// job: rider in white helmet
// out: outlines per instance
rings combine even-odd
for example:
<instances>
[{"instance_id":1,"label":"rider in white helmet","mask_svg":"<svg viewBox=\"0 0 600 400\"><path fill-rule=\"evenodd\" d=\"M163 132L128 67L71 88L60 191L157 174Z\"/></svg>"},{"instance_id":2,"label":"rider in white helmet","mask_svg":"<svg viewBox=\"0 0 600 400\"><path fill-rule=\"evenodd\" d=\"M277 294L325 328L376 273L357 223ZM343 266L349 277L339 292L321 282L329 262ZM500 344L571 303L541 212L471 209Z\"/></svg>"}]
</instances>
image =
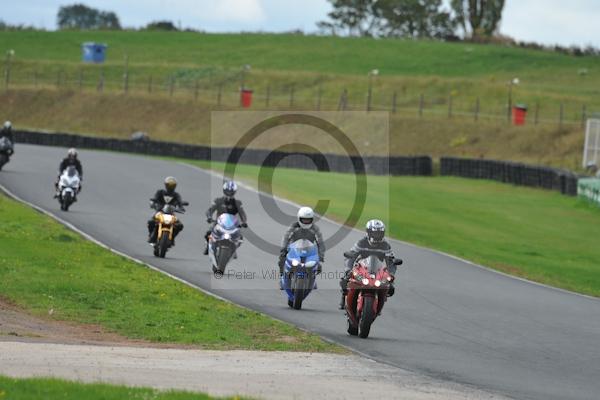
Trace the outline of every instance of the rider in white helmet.
<instances>
[{"instance_id":1,"label":"rider in white helmet","mask_svg":"<svg viewBox=\"0 0 600 400\"><path fill-rule=\"evenodd\" d=\"M324 263L325 246L321 232L317 225L314 222L315 215L313 209L309 207L302 207L298 210L297 217L297 221L292 224L285 233L283 239L278 263L280 275L282 275L284 270L285 261L289 244L301 239L306 239L316 244L318 248L320 262L318 268L317 273L321 273L321 263Z\"/></svg>"},{"instance_id":2,"label":"rider in white helmet","mask_svg":"<svg viewBox=\"0 0 600 400\"><path fill-rule=\"evenodd\" d=\"M14 137L12 129L12 125L10 121L6 121L0 131L0 137L6 137L12 142L10 143L14 143Z\"/></svg>"},{"instance_id":3,"label":"rider in white helmet","mask_svg":"<svg viewBox=\"0 0 600 400\"><path fill-rule=\"evenodd\" d=\"M340 285L342 292L342 300L340 304L340 309L344 309L344 299L347 292L347 285L349 280L350 274L355 262L360 255L374 254L378 256L387 263L389 272L393 277L396 273L397 265L401 265L401 260L396 258L390 245L385 239L386 226L380 219L373 219L368 221L365 227L366 235L353 245L350 251L344 254L351 256L345 259L345 271L340 281ZM390 284L390 288L388 292L388 296L392 296L395 290L393 284Z\"/></svg>"}]
</instances>

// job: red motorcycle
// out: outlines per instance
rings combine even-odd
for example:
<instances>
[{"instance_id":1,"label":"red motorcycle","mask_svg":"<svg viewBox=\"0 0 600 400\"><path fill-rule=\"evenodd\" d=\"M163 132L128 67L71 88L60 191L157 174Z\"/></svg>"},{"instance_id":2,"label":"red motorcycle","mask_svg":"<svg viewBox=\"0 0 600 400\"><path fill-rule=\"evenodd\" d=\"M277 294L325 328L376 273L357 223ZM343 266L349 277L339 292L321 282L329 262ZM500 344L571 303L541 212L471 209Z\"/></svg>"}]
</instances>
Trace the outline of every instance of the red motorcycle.
<instances>
[{"instance_id":1,"label":"red motorcycle","mask_svg":"<svg viewBox=\"0 0 600 400\"><path fill-rule=\"evenodd\" d=\"M369 336L371 326L376 318L380 314L388 296L388 289L395 278L389 273L387 263L376 255L367 255L358 258L355 262L348 283L348 290L345 301L345 306L348 328L347 330L350 335L366 338ZM394 260L394 265L402 265L402 260Z\"/></svg>"}]
</instances>

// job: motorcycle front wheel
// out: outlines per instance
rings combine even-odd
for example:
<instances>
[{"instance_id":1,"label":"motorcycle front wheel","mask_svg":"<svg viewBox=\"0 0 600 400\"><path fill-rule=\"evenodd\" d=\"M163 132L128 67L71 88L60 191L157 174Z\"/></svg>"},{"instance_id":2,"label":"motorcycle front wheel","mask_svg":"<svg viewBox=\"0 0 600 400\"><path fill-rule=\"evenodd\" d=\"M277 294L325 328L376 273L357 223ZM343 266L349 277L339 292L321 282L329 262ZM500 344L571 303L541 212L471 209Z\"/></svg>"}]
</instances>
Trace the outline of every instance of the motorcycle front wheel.
<instances>
[{"instance_id":1,"label":"motorcycle front wheel","mask_svg":"<svg viewBox=\"0 0 600 400\"><path fill-rule=\"evenodd\" d=\"M164 233L161 237L158 243L158 256L161 258L165 258L167 250L170 244L169 234L168 233Z\"/></svg>"},{"instance_id":2,"label":"motorcycle front wheel","mask_svg":"<svg viewBox=\"0 0 600 400\"><path fill-rule=\"evenodd\" d=\"M373 323L375 316L373 309L373 305L374 299L373 297L365 297L362 309L362 311L359 323L359 337L363 338L367 338L369 335L372 322Z\"/></svg>"}]
</instances>

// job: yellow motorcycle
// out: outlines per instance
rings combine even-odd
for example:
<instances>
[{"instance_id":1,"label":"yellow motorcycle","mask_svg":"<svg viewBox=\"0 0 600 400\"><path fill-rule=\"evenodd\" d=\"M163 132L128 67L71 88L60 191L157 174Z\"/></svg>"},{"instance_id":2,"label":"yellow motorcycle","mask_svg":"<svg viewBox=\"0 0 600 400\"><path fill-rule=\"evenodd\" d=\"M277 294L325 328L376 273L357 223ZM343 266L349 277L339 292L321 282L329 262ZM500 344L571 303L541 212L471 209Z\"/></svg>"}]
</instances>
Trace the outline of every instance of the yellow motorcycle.
<instances>
[{"instance_id":1,"label":"yellow motorcycle","mask_svg":"<svg viewBox=\"0 0 600 400\"><path fill-rule=\"evenodd\" d=\"M171 205L166 205L153 216L156 223L156 240L153 245L154 249L154 256L164 258L168 249L173 246L174 240L174 230L178 219L175 213L183 213L186 211L181 208L178 209ZM188 205L188 203L183 203L183 205Z\"/></svg>"}]
</instances>

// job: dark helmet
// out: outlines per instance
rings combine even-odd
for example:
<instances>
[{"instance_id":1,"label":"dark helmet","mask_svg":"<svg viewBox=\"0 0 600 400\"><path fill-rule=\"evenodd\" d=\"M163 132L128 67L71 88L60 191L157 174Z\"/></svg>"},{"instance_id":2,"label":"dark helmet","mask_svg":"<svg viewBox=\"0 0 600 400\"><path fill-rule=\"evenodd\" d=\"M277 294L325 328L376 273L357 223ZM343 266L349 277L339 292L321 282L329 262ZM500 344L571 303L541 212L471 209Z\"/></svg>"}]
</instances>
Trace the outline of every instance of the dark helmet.
<instances>
[{"instance_id":1,"label":"dark helmet","mask_svg":"<svg viewBox=\"0 0 600 400\"><path fill-rule=\"evenodd\" d=\"M385 234L385 224L380 220L374 219L368 221L366 225L366 231L369 243L373 244L378 243L383 241Z\"/></svg>"},{"instance_id":2,"label":"dark helmet","mask_svg":"<svg viewBox=\"0 0 600 400\"><path fill-rule=\"evenodd\" d=\"M164 181L165 189L169 192L173 192L175 189L177 185L177 181L174 177L170 176L168 177L166 177Z\"/></svg>"},{"instance_id":3,"label":"dark helmet","mask_svg":"<svg viewBox=\"0 0 600 400\"><path fill-rule=\"evenodd\" d=\"M236 194L237 190L237 186L235 182L231 181L226 181L223 185L223 192L226 197L232 197Z\"/></svg>"}]
</instances>

